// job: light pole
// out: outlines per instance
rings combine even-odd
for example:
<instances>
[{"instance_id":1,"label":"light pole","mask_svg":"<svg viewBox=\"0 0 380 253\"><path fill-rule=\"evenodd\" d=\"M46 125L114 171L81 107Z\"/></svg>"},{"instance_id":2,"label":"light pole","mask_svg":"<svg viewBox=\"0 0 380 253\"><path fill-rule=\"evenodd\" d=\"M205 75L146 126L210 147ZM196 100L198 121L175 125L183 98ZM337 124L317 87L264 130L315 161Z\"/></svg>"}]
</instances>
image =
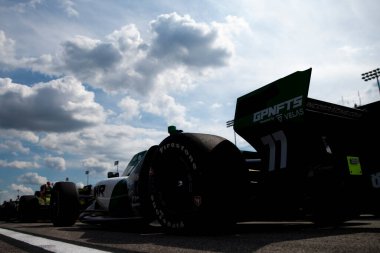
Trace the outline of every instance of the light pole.
<instances>
[{"instance_id":1,"label":"light pole","mask_svg":"<svg viewBox=\"0 0 380 253\"><path fill-rule=\"evenodd\" d=\"M380 73L380 68L376 68L378 69L375 69L371 71L361 74L364 81L368 81L376 78L377 80L378 87L379 89L379 93L380 91L380 85L379 81Z\"/></svg>"},{"instance_id":2,"label":"light pole","mask_svg":"<svg viewBox=\"0 0 380 253\"><path fill-rule=\"evenodd\" d=\"M114 166L116 166L117 170L117 174L118 172L118 167L119 161L114 161Z\"/></svg>"},{"instance_id":3,"label":"light pole","mask_svg":"<svg viewBox=\"0 0 380 253\"><path fill-rule=\"evenodd\" d=\"M89 170L86 170L85 173L87 176L87 186L89 183Z\"/></svg>"},{"instance_id":4,"label":"light pole","mask_svg":"<svg viewBox=\"0 0 380 253\"><path fill-rule=\"evenodd\" d=\"M235 126L234 125L234 120L230 120L226 122L226 124L227 128ZM234 130L234 134L235 146L236 144L236 133Z\"/></svg>"}]
</instances>

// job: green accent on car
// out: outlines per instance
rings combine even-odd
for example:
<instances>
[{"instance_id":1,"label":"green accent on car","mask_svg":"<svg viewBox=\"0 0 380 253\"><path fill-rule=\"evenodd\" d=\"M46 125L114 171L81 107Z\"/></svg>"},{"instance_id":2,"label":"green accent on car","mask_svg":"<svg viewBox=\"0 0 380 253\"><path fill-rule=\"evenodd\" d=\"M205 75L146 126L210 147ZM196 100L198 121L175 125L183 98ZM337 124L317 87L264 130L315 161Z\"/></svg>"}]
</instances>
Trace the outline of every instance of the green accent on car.
<instances>
[{"instance_id":1,"label":"green accent on car","mask_svg":"<svg viewBox=\"0 0 380 253\"><path fill-rule=\"evenodd\" d=\"M347 156L348 167L349 169L350 175L362 175L362 171L360 162L359 157L353 156Z\"/></svg>"}]
</instances>

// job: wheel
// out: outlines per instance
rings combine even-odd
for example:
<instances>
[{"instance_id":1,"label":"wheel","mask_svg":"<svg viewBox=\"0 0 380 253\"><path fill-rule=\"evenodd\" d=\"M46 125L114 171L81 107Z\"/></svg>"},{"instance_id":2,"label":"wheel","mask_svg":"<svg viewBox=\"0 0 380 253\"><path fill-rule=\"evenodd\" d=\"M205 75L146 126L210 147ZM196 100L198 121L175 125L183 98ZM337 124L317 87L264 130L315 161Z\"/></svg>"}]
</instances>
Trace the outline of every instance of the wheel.
<instances>
[{"instance_id":1,"label":"wheel","mask_svg":"<svg viewBox=\"0 0 380 253\"><path fill-rule=\"evenodd\" d=\"M321 199L315 200L314 206L312 212L311 220L316 226L321 227L328 227L332 226L334 227L339 226L350 219L349 216L344 208L337 205L341 202L338 200L334 204L332 199L328 198L323 200Z\"/></svg>"},{"instance_id":2,"label":"wheel","mask_svg":"<svg viewBox=\"0 0 380 253\"><path fill-rule=\"evenodd\" d=\"M15 201L6 201L0 206L1 214L1 220L8 221L12 220L16 218L17 220L18 216L18 208Z\"/></svg>"},{"instance_id":3,"label":"wheel","mask_svg":"<svg viewBox=\"0 0 380 253\"><path fill-rule=\"evenodd\" d=\"M18 219L23 222L33 222L37 220L39 209L39 202L37 197L33 195L24 195L19 198L18 214Z\"/></svg>"},{"instance_id":4,"label":"wheel","mask_svg":"<svg viewBox=\"0 0 380 253\"><path fill-rule=\"evenodd\" d=\"M309 178L307 192L309 196L307 203L307 208L309 211L311 220L315 225L323 227L330 226L339 226L357 215L353 207L351 197L355 198L353 194L349 194L347 189L345 187L346 184L339 174L333 172L317 171L313 173L313 177ZM329 168L327 165L323 168Z\"/></svg>"},{"instance_id":5,"label":"wheel","mask_svg":"<svg viewBox=\"0 0 380 253\"><path fill-rule=\"evenodd\" d=\"M245 195L248 184L246 171L240 151L229 141L219 136L200 134L181 133L169 136L159 145L157 153L149 173L150 195L153 207L158 220L162 226L171 230L177 230L203 228L223 228L235 223L237 218L237 213L245 199Z\"/></svg>"},{"instance_id":6,"label":"wheel","mask_svg":"<svg viewBox=\"0 0 380 253\"><path fill-rule=\"evenodd\" d=\"M73 225L76 221L78 217L79 213L79 201L77 189L75 184L71 182L58 182L54 184L52 191L50 203L51 215L51 219L54 226L69 226Z\"/></svg>"}]
</instances>

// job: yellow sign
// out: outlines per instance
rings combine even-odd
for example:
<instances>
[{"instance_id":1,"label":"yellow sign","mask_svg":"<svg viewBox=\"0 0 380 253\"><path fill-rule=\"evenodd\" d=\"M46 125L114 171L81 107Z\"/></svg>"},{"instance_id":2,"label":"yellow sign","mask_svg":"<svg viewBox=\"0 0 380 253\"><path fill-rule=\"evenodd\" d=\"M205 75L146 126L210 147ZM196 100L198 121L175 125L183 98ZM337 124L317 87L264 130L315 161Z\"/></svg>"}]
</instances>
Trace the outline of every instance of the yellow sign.
<instances>
[{"instance_id":1,"label":"yellow sign","mask_svg":"<svg viewBox=\"0 0 380 253\"><path fill-rule=\"evenodd\" d=\"M359 157L349 156L347 156L348 167L350 172L350 175L362 175L362 171L359 159Z\"/></svg>"}]
</instances>

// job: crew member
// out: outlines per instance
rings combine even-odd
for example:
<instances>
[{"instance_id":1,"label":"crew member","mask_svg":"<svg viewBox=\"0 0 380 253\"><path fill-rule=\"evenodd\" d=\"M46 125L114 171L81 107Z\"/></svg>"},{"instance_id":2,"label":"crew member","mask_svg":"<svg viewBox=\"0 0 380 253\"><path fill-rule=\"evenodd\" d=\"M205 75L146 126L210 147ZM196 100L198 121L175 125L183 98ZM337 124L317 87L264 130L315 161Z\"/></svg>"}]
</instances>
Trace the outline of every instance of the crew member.
<instances>
[{"instance_id":1,"label":"crew member","mask_svg":"<svg viewBox=\"0 0 380 253\"><path fill-rule=\"evenodd\" d=\"M52 187L51 188L51 184L48 180L48 182L40 187L40 191L41 197L45 203L45 204L49 204L50 200L50 195Z\"/></svg>"}]
</instances>

